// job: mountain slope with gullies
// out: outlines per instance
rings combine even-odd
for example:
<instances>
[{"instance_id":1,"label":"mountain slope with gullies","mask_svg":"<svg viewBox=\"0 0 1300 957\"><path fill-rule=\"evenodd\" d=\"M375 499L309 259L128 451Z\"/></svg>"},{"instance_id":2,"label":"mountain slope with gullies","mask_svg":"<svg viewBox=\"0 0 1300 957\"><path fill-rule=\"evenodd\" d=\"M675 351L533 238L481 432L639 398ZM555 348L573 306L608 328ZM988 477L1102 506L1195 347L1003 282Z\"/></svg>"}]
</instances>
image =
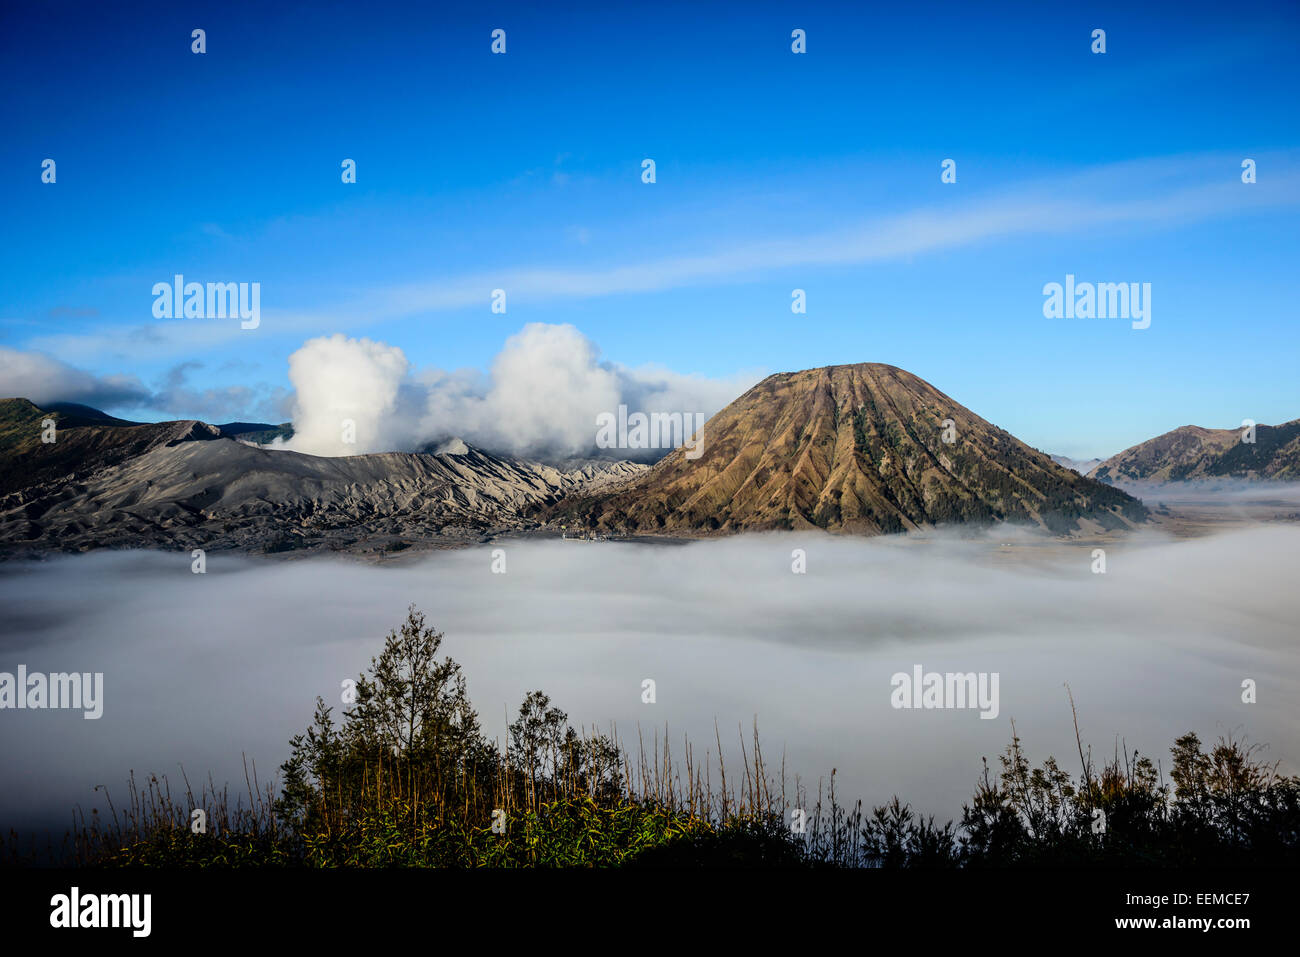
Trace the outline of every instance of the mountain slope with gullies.
<instances>
[{"instance_id":1,"label":"mountain slope with gullies","mask_svg":"<svg viewBox=\"0 0 1300 957\"><path fill-rule=\"evenodd\" d=\"M769 376L713 417L702 427L702 453L692 461L685 447L675 450L646 472L610 492L566 498L553 508L550 517L616 533L693 535L759 530L816 528L862 534L881 534L952 523L988 523L1005 520L1036 524L1054 533L1129 527L1147 518L1146 507L1129 495L1065 468L968 410L915 375L892 366L875 363L833 366ZM942 438L948 419L953 430L951 445Z\"/></svg>"},{"instance_id":2,"label":"mountain slope with gullies","mask_svg":"<svg viewBox=\"0 0 1300 957\"><path fill-rule=\"evenodd\" d=\"M262 447L224 435L220 427L193 421L140 424L86 415L58 415L22 399L0 400L0 555L102 548L228 548L271 553L305 551L387 552L418 545L454 545L535 526L525 515L578 488L599 488L645 470L631 462L580 462L564 468L492 455L454 439L439 451L324 457ZM58 426L53 443L41 442L42 423L53 416Z\"/></svg>"},{"instance_id":3,"label":"mountain slope with gullies","mask_svg":"<svg viewBox=\"0 0 1300 957\"><path fill-rule=\"evenodd\" d=\"M1211 482L1228 479L1255 481L1300 481L1300 419L1277 426L1257 425L1253 442L1243 441L1244 429L1211 429L1194 426L1183 426L1129 448L1104 461L1090 472L1089 476L1103 482L1118 484L1132 483Z\"/></svg>"},{"instance_id":4,"label":"mountain slope with gullies","mask_svg":"<svg viewBox=\"0 0 1300 957\"><path fill-rule=\"evenodd\" d=\"M33 486L75 483L103 469L129 460L160 446L219 438L221 434L215 427L193 420L143 424L113 418L90 408L58 403L43 409L25 399L0 399L0 497Z\"/></svg>"}]
</instances>

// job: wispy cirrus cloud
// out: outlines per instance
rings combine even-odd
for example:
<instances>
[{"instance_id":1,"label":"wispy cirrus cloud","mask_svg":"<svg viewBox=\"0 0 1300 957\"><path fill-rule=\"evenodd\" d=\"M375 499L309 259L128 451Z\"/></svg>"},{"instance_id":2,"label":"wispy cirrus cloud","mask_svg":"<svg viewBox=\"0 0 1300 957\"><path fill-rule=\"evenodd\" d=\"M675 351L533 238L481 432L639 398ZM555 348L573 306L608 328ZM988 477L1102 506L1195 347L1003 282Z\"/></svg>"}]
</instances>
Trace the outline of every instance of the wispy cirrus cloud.
<instances>
[{"instance_id":1,"label":"wispy cirrus cloud","mask_svg":"<svg viewBox=\"0 0 1300 957\"><path fill-rule=\"evenodd\" d=\"M115 355L154 359L178 356L260 335L313 335L361 328L374 323L485 306L494 288L506 289L511 304L560 302L664 292L684 288L750 282L784 270L827 268L890 262L1026 236L1106 236L1115 230L1162 229L1208 220L1294 208L1300 204L1300 163L1291 152L1257 156L1265 172L1248 188L1239 181L1238 158L1216 155L1144 159L1089 168L1074 173L978 194L970 198L878 214L847 228L755 239L734 237L696 238L694 251L652 259L626 254L601 265L577 268L540 264L519 265L377 287L347 299L289 307L276 300L273 286L265 290L262 326L255 332L241 330L238 323L207 320L177 320L126 327L104 325L93 331L32 337L27 346L76 361Z\"/></svg>"}]
</instances>

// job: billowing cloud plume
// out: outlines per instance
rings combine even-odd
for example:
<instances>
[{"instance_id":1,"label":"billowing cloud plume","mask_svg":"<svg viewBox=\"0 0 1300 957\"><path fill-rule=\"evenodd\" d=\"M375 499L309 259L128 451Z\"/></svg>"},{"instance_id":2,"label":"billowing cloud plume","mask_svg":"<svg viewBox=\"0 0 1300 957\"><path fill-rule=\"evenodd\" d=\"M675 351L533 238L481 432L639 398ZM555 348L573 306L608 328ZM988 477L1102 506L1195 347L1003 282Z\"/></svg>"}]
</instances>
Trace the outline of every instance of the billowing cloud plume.
<instances>
[{"instance_id":1,"label":"billowing cloud plume","mask_svg":"<svg viewBox=\"0 0 1300 957\"><path fill-rule=\"evenodd\" d=\"M632 412L700 413L708 418L755 381L757 376L743 375L724 380L681 374L653 366L630 368L600 359L597 346L572 325L529 324L507 340L488 372L427 370L413 372L402 350L366 339L350 339L341 335L310 340L290 357L290 376L297 393L293 418L295 434L285 447L322 456L414 449L455 435L485 449L546 459L596 455L597 417L603 413L617 415L620 404ZM656 459L667 450L614 449L603 452L621 458ZM355 443L342 441L342 419L352 419L356 425Z\"/></svg>"},{"instance_id":2,"label":"billowing cloud plume","mask_svg":"<svg viewBox=\"0 0 1300 957\"><path fill-rule=\"evenodd\" d=\"M397 414L398 392L411 367L401 349L367 339L353 339L337 334L310 340L289 357L289 377L296 393L292 418L295 434L286 447L313 454L333 456L392 450L406 444L402 436L405 429Z\"/></svg>"}]
</instances>

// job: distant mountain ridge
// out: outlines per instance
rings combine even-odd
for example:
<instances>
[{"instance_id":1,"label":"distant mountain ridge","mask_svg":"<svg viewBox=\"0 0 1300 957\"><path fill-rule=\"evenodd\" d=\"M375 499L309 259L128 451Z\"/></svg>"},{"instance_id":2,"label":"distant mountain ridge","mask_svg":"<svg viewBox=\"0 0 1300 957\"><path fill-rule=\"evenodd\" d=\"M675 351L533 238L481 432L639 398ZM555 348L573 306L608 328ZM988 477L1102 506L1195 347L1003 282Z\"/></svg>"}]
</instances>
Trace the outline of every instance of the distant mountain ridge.
<instances>
[{"instance_id":1,"label":"distant mountain ridge","mask_svg":"<svg viewBox=\"0 0 1300 957\"><path fill-rule=\"evenodd\" d=\"M1135 483L1153 484L1231 479L1263 481L1300 481L1300 423L1299 419L1278 426L1256 425L1253 443L1243 441L1244 429L1210 429L1197 426L1183 426L1129 448L1106 460L1091 471L1090 477L1112 484Z\"/></svg>"},{"instance_id":2,"label":"distant mountain ridge","mask_svg":"<svg viewBox=\"0 0 1300 957\"><path fill-rule=\"evenodd\" d=\"M1094 469L1104 461L1102 459L1096 458L1085 460L1080 460L1060 455L1051 455L1050 457L1054 462L1080 474L1087 475Z\"/></svg>"}]
</instances>

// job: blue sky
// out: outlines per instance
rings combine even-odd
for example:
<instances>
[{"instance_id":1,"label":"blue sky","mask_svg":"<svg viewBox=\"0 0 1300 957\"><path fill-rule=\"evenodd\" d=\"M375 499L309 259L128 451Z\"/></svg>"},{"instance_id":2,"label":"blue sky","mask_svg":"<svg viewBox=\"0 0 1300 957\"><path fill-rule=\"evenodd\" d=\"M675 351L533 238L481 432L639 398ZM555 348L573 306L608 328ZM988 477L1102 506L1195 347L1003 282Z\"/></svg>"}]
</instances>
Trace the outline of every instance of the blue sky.
<instances>
[{"instance_id":1,"label":"blue sky","mask_svg":"<svg viewBox=\"0 0 1300 957\"><path fill-rule=\"evenodd\" d=\"M338 333L399 346L414 369L484 369L526 323L572 323L610 362L736 382L818 365L878 360L906 368L1035 447L1077 456L1105 455L1184 423L1222 427L1299 418L1300 142L1296 61L1300 15L1295 3L1173 6L1012 4L991 13L967 4L828 4L382 5L124 4L42 2L0 12L0 201L0 350L0 391L25 384L31 371L86 386L79 394L134 418L287 418L292 399L287 359L310 338ZM179 272L196 281L260 281L262 325L250 331L229 320L155 320L151 287ZM1124 319L1044 319L1042 286L1070 273L1082 281L1152 283L1152 327L1134 331ZM507 289L507 315L489 312L490 291ZM507 55L490 54L491 30L507 30ZM791 289L806 289L808 314L790 313ZM1258 183L1240 182L1244 157L1258 161ZM807 30L807 54L790 52L792 29ZM206 29L207 53L190 53L193 28ZM41 183L41 160L57 160L57 183ZM939 182L944 158L957 160L957 183ZM1106 29L1107 53L1090 52L1092 29ZM357 161L357 183L340 182L342 159ZM657 183L640 182L645 157L657 161Z\"/></svg>"}]
</instances>

